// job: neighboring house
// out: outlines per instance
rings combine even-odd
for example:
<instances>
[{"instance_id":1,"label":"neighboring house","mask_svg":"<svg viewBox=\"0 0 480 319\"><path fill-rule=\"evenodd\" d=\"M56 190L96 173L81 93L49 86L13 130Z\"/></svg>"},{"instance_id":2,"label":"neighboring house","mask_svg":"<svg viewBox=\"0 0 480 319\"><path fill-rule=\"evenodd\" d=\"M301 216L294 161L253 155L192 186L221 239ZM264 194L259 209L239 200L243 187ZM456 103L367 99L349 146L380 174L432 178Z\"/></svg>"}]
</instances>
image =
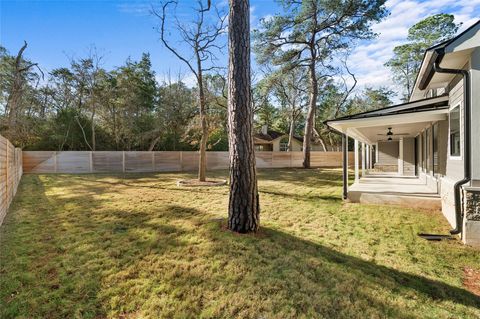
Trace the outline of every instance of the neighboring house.
<instances>
[{"instance_id":1,"label":"neighboring house","mask_svg":"<svg viewBox=\"0 0 480 319\"><path fill-rule=\"evenodd\" d=\"M273 151L277 152L288 151L288 144L289 136L288 134L268 129L268 126L264 125L261 129L261 132L254 134L254 143L256 151ZM302 151L303 147L303 138L301 137L295 136L292 142L292 151ZM312 151L323 151L321 145L312 141L311 147Z\"/></svg>"},{"instance_id":2,"label":"neighboring house","mask_svg":"<svg viewBox=\"0 0 480 319\"><path fill-rule=\"evenodd\" d=\"M355 180L352 186L348 186L348 176L344 170L344 198L355 202L388 203L427 208L440 208L452 227L451 234L460 234L464 243L480 246L480 21L475 24L454 38L429 48L426 52L409 102L377 110L331 120L326 122L329 127L342 134L345 152L347 138L353 138L355 142ZM344 167L348 162L344 155ZM364 160L359 168L360 158Z\"/></svg>"}]
</instances>

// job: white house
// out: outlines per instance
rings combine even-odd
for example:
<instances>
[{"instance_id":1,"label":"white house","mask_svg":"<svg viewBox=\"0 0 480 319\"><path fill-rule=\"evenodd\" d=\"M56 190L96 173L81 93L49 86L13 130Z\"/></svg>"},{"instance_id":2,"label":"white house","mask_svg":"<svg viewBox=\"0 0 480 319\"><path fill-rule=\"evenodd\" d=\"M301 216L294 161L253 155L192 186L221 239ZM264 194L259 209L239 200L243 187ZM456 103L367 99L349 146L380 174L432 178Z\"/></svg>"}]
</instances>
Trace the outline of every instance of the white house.
<instances>
[{"instance_id":1,"label":"white house","mask_svg":"<svg viewBox=\"0 0 480 319\"><path fill-rule=\"evenodd\" d=\"M279 152L288 151L288 144L289 136L288 134L268 129L268 126L264 125L258 133L254 134L254 145L256 151L270 151ZM292 151L302 151L303 147L303 137L294 136L292 143ZM312 141L311 146L311 151L323 151L322 146L318 142Z\"/></svg>"},{"instance_id":2,"label":"white house","mask_svg":"<svg viewBox=\"0 0 480 319\"><path fill-rule=\"evenodd\" d=\"M440 208L452 227L451 234L460 234L464 243L480 247L480 20L456 37L427 49L409 102L373 111L335 119L326 122L329 127L343 135L345 153L348 138L354 139L356 156L354 185L349 186L346 170L347 160L344 155L344 198L356 202L379 203L390 203L423 208ZM360 158L365 160L360 168L358 163Z\"/></svg>"}]
</instances>

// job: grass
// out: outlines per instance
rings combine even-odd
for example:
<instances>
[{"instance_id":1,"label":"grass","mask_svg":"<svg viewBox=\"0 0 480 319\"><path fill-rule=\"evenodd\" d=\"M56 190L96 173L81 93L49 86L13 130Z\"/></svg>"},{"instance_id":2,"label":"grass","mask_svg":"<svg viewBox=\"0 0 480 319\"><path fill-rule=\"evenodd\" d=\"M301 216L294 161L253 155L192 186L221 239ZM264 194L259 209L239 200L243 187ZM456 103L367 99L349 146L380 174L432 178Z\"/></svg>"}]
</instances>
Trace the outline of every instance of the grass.
<instances>
[{"instance_id":1,"label":"grass","mask_svg":"<svg viewBox=\"0 0 480 319\"><path fill-rule=\"evenodd\" d=\"M446 233L449 227L439 212L428 212L394 207L351 204L341 202L341 172L337 170L266 170L260 172L261 231L254 235L239 235L225 230L228 187L182 188L176 186L177 179L193 177L188 174L97 175L24 175L17 195L0 231L0 318L393 318L479 318L480 298L463 288L464 268L480 269L480 253L455 241L426 242L415 235L419 232ZM210 177L225 178L227 172L214 172Z\"/></svg>"}]
</instances>

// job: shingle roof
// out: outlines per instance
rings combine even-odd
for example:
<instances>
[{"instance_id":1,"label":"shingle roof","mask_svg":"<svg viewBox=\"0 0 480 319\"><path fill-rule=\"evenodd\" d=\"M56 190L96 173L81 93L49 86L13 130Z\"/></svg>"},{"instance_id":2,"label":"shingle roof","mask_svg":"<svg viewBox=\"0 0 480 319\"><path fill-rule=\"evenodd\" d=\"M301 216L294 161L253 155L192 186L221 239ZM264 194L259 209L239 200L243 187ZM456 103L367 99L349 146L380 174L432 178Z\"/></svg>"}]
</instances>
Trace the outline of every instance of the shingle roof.
<instances>
[{"instance_id":1,"label":"shingle roof","mask_svg":"<svg viewBox=\"0 0 480 319\"><path fill-rule=\"evenodd\" d=\"M276 139L287 134L276 131L272 130L268 130L266 135L260 132L255 134L254 137L260 139L267 141L271 141Z\"/></svg>"},{"instance_id":2,"label":"shingle roof","mask_svg":"<svg viewBox=\"0 0 480 319\"><path fill-rule=\"evenodd\" d=\"M265 141L272 141L283 136L287 136L289 134L276 131L272 130L268 130L266 135L260 132L255 134L254 133L254 137ZM296 140L300 142L301 143L303 143L303 136L299 136L295 135L294 138Z\"/></svg>"}]
</instances>

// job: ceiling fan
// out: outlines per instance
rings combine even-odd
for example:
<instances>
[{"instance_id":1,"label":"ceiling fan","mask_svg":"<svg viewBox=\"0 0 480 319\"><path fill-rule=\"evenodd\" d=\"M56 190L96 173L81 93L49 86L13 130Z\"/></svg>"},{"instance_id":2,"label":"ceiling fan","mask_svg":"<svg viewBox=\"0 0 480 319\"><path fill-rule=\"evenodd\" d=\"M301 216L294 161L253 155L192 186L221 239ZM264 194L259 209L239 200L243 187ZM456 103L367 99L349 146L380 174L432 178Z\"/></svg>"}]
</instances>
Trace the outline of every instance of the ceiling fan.
<instances>
[{"instance_id":1,"label":"ceiling fan","mask_svg":"<svg viewBox=\"0 0 480 319\"><path fill-rule=\"evenodd\" d=\"M392 136L400 136L411 135L408 133L400 133L394 134L392 131L392 127L388 127L388 133L387 131L386 136L388 136L388 141L392 141ZM376 135L382 136L385 134L378 134Z\"/></svg>"}]
</instances>

